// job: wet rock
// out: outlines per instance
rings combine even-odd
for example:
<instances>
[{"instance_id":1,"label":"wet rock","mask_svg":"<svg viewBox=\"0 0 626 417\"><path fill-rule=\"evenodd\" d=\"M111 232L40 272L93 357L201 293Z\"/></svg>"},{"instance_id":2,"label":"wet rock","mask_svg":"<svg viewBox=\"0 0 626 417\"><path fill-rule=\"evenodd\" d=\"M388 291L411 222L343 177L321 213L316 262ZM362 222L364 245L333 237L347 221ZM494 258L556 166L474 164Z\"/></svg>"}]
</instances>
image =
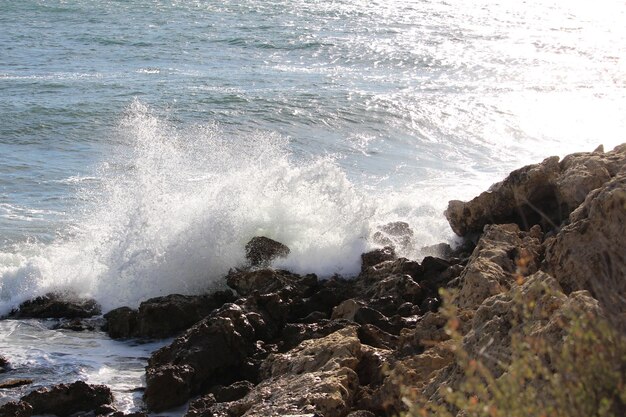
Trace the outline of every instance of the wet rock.
<instances>
[{"instance_id":1,"label":"wet rock","mask_svg":"<svg viewBox=\"0 0 626 417\"><path fill-rule=\"evenodd\" d=\"M397 258L395 252L394 248L390 246L385 246L384 248L378 249L365 253L361 254L362 265L361 270L363 271L370 267L374 266L386 261L392 261Z\"/></svg>"},{"instance_id":2,"label":"wet rock","mask_svg":"<svg viewBox=\"0 0 626 417\"><path fill-rule=\"evenodd\" d=\"M277 258L283 258L289 256L290 250L288 247L281 243L266 237L261 236L252 238L245 246L246 255L246 259L250 262L251 266L256 267L260 266L265 267L269 266L272 261Z\"/></svg>"},{"instance_id":3,"label":"wet rock","mask_svg":"<svg viewBox=\"0 0 626 417\"><path fill-rule=\"evenodd\" d=\"M137 312L127 307L122 307L111 311L104 316L107 321L107 333L113 338L143 337L158 338L170 337L188 328L224 304L236 300L231 291L219 291L209 295L189 296L175 294L150 299L141 303Z\"/></svg>"},{"instance_id":4,"label":"wet rock","mask_svg":"<svg viewBox=\"0 0 626 417\"><path fill-rule=\"evenodd\" d=\"M185 403L190 396L192 387L191 381L195 372L193 368L188 365L172 365L167 364L157 367L148 367L146 374L146 383L147 387L144 393L144 399L148 408L153 411L159 412Z\"/></svg>"},{"instance_id":5,"label":"wet rock","mask_svg":"<svg viewBox=\"0 0 626 417\"><path fill-rule=\"evenodd\" d=\"M10 366L8 359L1 355L0 356L0 373L3 373L7 371L5 370L8 370Z\"/></svg>"},{"instance_id":6,"label":"wet rock","mask_svg":"<svg viewBox=\"0 0 626 417\"><path fill-rule=\"evenodd\" d=\"M87 412L93 410L99 406L105 404L110 404L113 400L113 396L109 388L103 385L89 385L82 381L78 381L71 384L61 384L46 388L41 388L26 395L21 400L28 403L32 406L33 414L52 414L62 417L70 415L80 411Z\"/></svg>"},{"instance_id":7,"label":"wet rock","mask_svg":"<svg viewBox=\"0 0 626 417\"><path fill-rule=\"evenodd\" d=\"M579 290L587 290L599 301L614 322L626 328L626 301L623 297L626 292L626 258L624 254L624 236L626 236L626 168L614 178L589 194L584 202L570 215L570 224L563 228L554 238L547 242L545 258L547 270L556 278L566 293Z\"/></svg>"},{"instance_id":8,"label":"wet rock","mask_svg":"<svg viewBox=\"0 0 626 417\"><path fill-rule=\"evenodd\" d=\"M147 373L158 374L161 369L166 369L171 365L191 367L191 378L184 378L185 384L188 388L189 395L196 394L204 388L218 384L226 385L241 379L249 359L258 352L257 337L254 326L240 306L233 304L227 304L210 316L197 323L173 341L173 343L158 350L149 358ZM159 409L165 409L178 405L181 396L177 396L171 401L161 398L151 398L153 381L148 378L145 399L148 404L159 403Z\"/></svg>"},{"instance_id":9,"label":"wet rock","mask_svg":"<svg viewBox=\"0 0 626 417\"><path fill-rule=\"evenodd\" d=\"M84 331L94 331L98 326L92 321L88 321L80 319L73 319L69 320L63 320L53 328L56 330L67 330L79 332Z\"/></svg>"},{"instance_id":10,"label":"wet rock","mask_svg":"<svg viewBox=\"0 0 626 417\"><path fill-rule=\"evenodd\" d=\"M33 414L33 407L26 402L22 401L12 401L0 406L0 417L31 417Z\"/></svg>"},{"instance_id":11,"label":"wet rock","mask_svg":"<svg viewBox=\"0 0 626 417\"><path fill-rule=\"evenodd\" d=\"M299 324L290 323L285 326L277 341L279 344L279 351L284 352L293 348L306 340L316 339L325 337L350 325L354 326L355 323L347 320L337 319L335 320L324 320L317 323L307 324Z\"/></svg>"},{"instance_id":12,"label":"wet rock","mask_svg":"<svg viewBox=\"0 0 626 417\"><path fill-rule=\"evenodd\" d=\"M382 226L378 227L378 231L371 237L376 244L404 250L410 249L412 245L412 240L414 232L410 227L408 223L400 221L392 222Z\"/></svg>"},{"instance_id":13,"label":"wet rock","mask_svg":"<svg viewBox=\"0 0 626 417\"><path fill-rule=\"evenodd\" d=\"M581 153L569 155L559 163L558 157L548 158L541 163L527 166L513 172L502 182L493 185L490 189L469 202L451 201L445 213L454 232L461 236L474 232L480 233L485 225L490 224L515 223L523 229L527 230L535 224L540 224L544 230L558 229L560 224L567 219L570 213L583 202L589 192L601 186L617 174L626 162L626 145L620 145L610 152Z\"/></svg>"},{"instance_id":14,"label":"wet rock","mask_svg":"<svg viewBox=\"0 0 626 417\"><path fill-rule=\"evenodd\" d=\"M358 410L356 411L351 412L345 417L376 417L375 414L370 411L364 410Z\"/></svg>"},{"instance_id":15,"label":"wet rock","mask_svg":"<svg viewBox=\"0 0 626 417\"><path fill-rule=\"evenodd\" d=\"M112 417L116 416L121 417L127 416L127 415L121 412L117 411L117 410L113 405L109 404L105 404L95 408L93 412L96 416L102 416L112 414Z\"/></svg>"},{"instance_id":16,"label":"wet rock","mask_svg":"<svg viewBox=\"0 0 626 417\"><path fill-rule=\"evenodd\" d=\"M288 287L301 294L307 294L311 289L316 287L318 283L317 276L313 274L302 276L285 271L266 268L257 270L245 271L231 270L226 278L227 284L241 295L246 296L256 291L262 294L272 293L284 288Z\"/></svg>"},{"instance_id":17,"label":"wet rock","mask_svg":"<svg viewBox=\"0 0 626 417\"><path fill-rule=\"evenodd\" d=\"M309 298L295 298L289 307L290 312L288 320L294 322L314 312L320 312L331 316L333 308L346 300L354 297L356 292L353 280L347 280L336 277L320 282L320 286Z\"/></svg>"},{"instance_id":18,"label":"wet rock","mask_svg":"<svg viewBox=\"0 0 626 417\"><path fill-rule=\"evenodd\" d=\"M0 382L0 389L8 389L22 386L32 384L34 380L28 379L11 379Z\"/></svg>"},{"instance_id":19,"label":"wet rock","mask_svg":"<svg viewBox=\"0 0 626 417\"><path fill-rule=\"evenodd\" d=\"M16 318L86 318L101 314L101 308L95 300L78 299L70 295L56 294L50 293L22 303L17 310L14 310L9 313L9 317Z\"/></svg>"},{"instance_id":20,"label":"wet rock","mask_svg":"<svg viewBox=\"0 0 626 417\"><path fill-rule=\"evenodd\" d=\"M362 285L366 286L381 280L391 275L409 275L418 282L421 278L423 274L423 268L418 262L410 260L406 258L399 258L395 260L384 261L372 266L370 266L361 271L361 272L357 279Z\"/></svg>"}]
</instances>

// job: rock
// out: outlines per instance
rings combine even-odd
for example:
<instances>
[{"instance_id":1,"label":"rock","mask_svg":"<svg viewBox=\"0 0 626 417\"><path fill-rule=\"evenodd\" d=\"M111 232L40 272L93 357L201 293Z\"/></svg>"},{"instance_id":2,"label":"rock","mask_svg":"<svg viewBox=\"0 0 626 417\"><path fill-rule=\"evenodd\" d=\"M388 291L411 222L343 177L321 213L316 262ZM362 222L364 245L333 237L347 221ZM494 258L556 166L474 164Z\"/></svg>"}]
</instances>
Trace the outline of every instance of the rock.
<instances>
[{"instance_id":1,"label":"rock","mask_svg":"<svg viewBox=\"0 0 626 417\"><path fill-rule=\"evenodd\" d=\"M10 366L8 359L7 360L4 356L0 355L0 373L3 373L7 371L5 370L8 370Z\"/></svg>"},{"instance_id":2,"label":"rock","mask_svg":"<svg viewBox=\"0 0 626 417\"><path fill-rule=\"evenodd\" d=\"M284 352L290 350L306 340L317 339L325 337L348 326L353 326L356 324L350 321L339 319L334 320L323 320L317 323L307 324L300 324L290 323L285 326L277 340L279 344L279 351Z\"/></svg>"},{"instance_id":3,"label":"rock","mask_svg":"<svg viewBox=\"0 0 626 417\"><path fill-rule=\"evenodd\" d=\"M380 349L387 349L391 350L396 348L398 344L398 336L390 334L371 324L366 324L359 327L358 332L359 339L361 343L367 345Z\"/></svg>"},{"instance_id":4,"label":"rock","mask_svg":"<svg viewBox=\"0 0 626 417\"><path fill-rule=\"evenodd\" d=\"M22 401L12 401L0 406L0 417L31 417L33 414L33 407L26 402Z\"/></svg>"},{"instance_id":5,"label":"rock","mask_svg":"<svg viewBox=\"0 0 626 417\"><path fill-rule=\"evenodd\" d=\"M269 266L272 261L277 258L283 258L289 256L290 250L288 247L281 243L266 237L260 236L262 237L254 237L245 245L246 258L254 268L255 267L260 266L265 267Z\"/></svg>"},{"instance_id":6,"label":"rock","mask_svg":"<svg viewBox=\"0 0 626 417\"><path fill-rule=\"evenodd\" d=\"M241 295L246 296L256 291L262 294L272 293L284 288L289 287L301 294L307 293L312 289L316 287L318 283L317 277L314 273L303 276L291 273L287 271L265 268L260 270L246 271L231 270L226 278L227 284Z\"/></svg>"},{"instance_id":7,"label":"rock","mask_svg":"<svg viewBox=\"0 0 626 417\"><path fill-rule=\"evenodd\" d=\"M33 414L54 414L60 417L68 416L79 411L87 412L93 410L99 406L105 404L110 404L113 400L113 396L109 388L103 385L89 385L82 381L78 381L71 384L61 384L47 388L41 388L28 394L20 399L23 401L29 403L32 407Z\"/></svg>"},{"instance_id":8,"label":"rock","mask_svg":"<svg viewBox=\"0 0 626 417\"><path fill-rule=\"evenodd\" d=\"M226 387L222 386L218 386L211 388L210 392L213 396L216 402L229 402L238 400L242 398L250 392L254 388L254 384L248 381L240 381Z\"/></svg>"},{"instance_id":9,"label":"rock","mask_svg":"<svg viewBox=\"0 0 626 417\"><path fill-rule=\"evenodd\" d=\"M8 389L26 385L32 384L34 380L28 379L11 379L0 382L0 389Z\"/></svg>"},{"instance_id":10,"label":"rock","mask_svg":"<svg viewBox=\"0 0 626 417\"><path fill-rule=\"evenodd\" d=\"M392 261L397 258L395 252L394 248L390 246L385 246L384 248L378 249L365 253L361 254L362 264L361 270L363 271L370 267L374 266L386 261Z\"/></svg>"},{"instance_id":11,"label":"rock","mask_svg":"<svg viewBox=\"0 0 626 417\"><path fill-rule=\"evenodd\" d=\"M375 414L370 411L364 410L358 410L356 411L351 412L345 417L376 417Z\"/></svg>"},{"instance_id":12,"label":"rock","mask_svg":"<svg viewBox=\"0 0 626 417\"><path fill-rule=\"evenodd\" d=\"M63 320L58 324L53 327L53 329L58 330L67 330L79 332L84 331L94 331L97 326L92 322L86 320L78 319L72 319L68 320Z\"/></svg>"},{"instance_id":13,"label":"rock","mask_svg":"<svg viewBox=\"0 0 626 417\"><path fill-rule=\"evenodd\" d=\"M570 216L570 224L566 226L551 240L547 244L545 257L547 270L555 277L566 293L579 290L588 290L600 303L614 322L626 328L626 301L623 297L626 292L626 257L624 253L624 236L626 236L626 168L623 171L601 187L590 193L585 200Z\"/></svg>"},{"instance_id":14,"label":"rock","mask_svg":"<svg viewBox=\"0 0 626 417\"><path fill-rule=\"evenodd\" d=\"M515 223L523 229L527 230L535 224L540 224L544 230L558 229L560 225L578 205L582 203L589 192L601 186L615 176L626 163L626 145L621 145L607 153L598 152L573 154L566 157L559 164L558 157L548 158L541 163L524 167L511 173L503 182L495 184L486 192L467 203L456 200L450 202L445 214L454 232L461 236L471 233L480 233L486 224Z\"/></svg>"},{"instance_id":15,"label":"rock","mask_svg":"<svg viewBox=\"0 0 626 417\"><path fill-rule=\"evenodd\" d=\"M26 301L20 305L18 309L10 312L8 317L15 318L87 318L97 315L101 313L100 307L95 300L76 299L74 296L67 296L60 294L49 293L43 296L38 297L32 300Z\"/></svg>"},{"instance_id":16,"label":"rock","mask_svg":"<svg viewBox=\"0 0 626 417\"><path fill-rule=\"evenodd\" d=\"M541 241L535 237L535 232L521 232L516 224L509 224L505 225L491 225L486 227L484 232L468 262L467 266L460 276L461 288L454 302L461 308L470 308L477 307L482 301L491 296L505 291L519 278L530 274L538 270L539 257L542 251L541 246Z\"/></svg>"},{"instance_id":17,"label":"rock","mask_svg":"<svg viewBox=\"0 0 626 417\"><path fill-rule=\"evenodd\" d=\"M357 337L355 328L348 327L320 339L306 341L288 353L271 355L267 358L262 367L262 372L267 376L266 380L257 386L242 399L228 404L229 415L244 415L248 417L295 415L321 415L325 417L342 417L349 411L358 386L358 377L355 371L362 355L360 342Z\"/></svg>"},{"instance_id":18,"label":"rock","mask_svg":"<svg viewBox=\"0 0 626 417\"><path fill-rule=\"evenodd\" d=\"M153 298L141 303L137 312L127 307L122 307L111 311L104 316L107 320L107 333L113 338L143 337L158 338L170 337L188 328L224 304L235 300L234 294L230 291L218 291L212 294L196 296L188 296L176 294Z\"/></svg>"},{"instance_id":19,"label":"rock","mask_svg":"<svg viewBox=\"0 0 626 417\"><path fill-rule=\"evenodd\" d=\"M404 250L410 249L412 245L412 240L414 233L407 222L398 221L396 222L392 222L382 226L378 227L378 231L372 236L374 243Z\"/></svg>"},{"instance_id":20,"label":"rock","mask_svg":"<svg viewBox=\"0 0 626 417\"><path fill-rule=\"evenodd\" d=\"M153 353L148 362L147 374L159 375L160 370L167 370L172 364L179 367L188 366L192 370L190 378L182 378L190 396L199 393L203 387L219 384L226 385L241 379L244 373L247 361L258 352L257 337L254 327L246 314L239 305L227 304L210 316L197 323L177 338L171 344L160 349ZM145 399L148 404L159 404L158 409L165 409L178 405L184 396L178 395L172 399L166 398L151 398L153 392L160 392L151 386L159 381L147 378L147 385ZM172 379L178 376L172 373Z\"/></svg>"},{"instance_id":21,"label":"rock","mask_svg":"<svg viewBox=\"0 0 626 417\"><path fill-rule=\"evenodd\" d=\"M399 259L383 261L372 266L369 266L363 270L357 278L359 282L366 286L381 280L391 275L410 275L414 280L419 281L423 274L423 268L418 262L412 261L406 258L397 258Z\"/></svg>"},{"instance_id":22,"label":"rock","mask_svg":"<svg viewBox=\"0 0 626 417\"><path fill-rule=\"evenodd\" d=\"M146 383L147 387L144 393L144 399L148 408L153 411L159 412L185 403L190 396L192 387L191 381L195 371L190 365L172 365L166 364L156 368L152 367L148 368L146 374Z\"/></svg>"}]
</instances>

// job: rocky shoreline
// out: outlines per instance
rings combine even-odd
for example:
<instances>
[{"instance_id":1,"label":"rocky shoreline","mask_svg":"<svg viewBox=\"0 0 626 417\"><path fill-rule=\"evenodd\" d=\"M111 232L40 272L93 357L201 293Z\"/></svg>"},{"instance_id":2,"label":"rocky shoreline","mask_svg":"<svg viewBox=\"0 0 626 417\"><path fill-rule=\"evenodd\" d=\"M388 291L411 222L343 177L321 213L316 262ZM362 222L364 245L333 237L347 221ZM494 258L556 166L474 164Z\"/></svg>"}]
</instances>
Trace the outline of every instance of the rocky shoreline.
<instances>
[{"instance_id":1,"label":"rocky shoreline","mask_svg":"<svg viewBox=\"0 0 626 417\"><path fill-rule=\"evenodd\" d=\"M460 332L463 350L474 356L503 359L511 354L513 323L532 324L534 333L556 345L563 342L562 327L556 323L570 312L583 312L608 319L618 330L626 331L626 245L626 143L607 153L601 147L592 152L569 155L560 161L556 156L514 171L507 178L469 202L451 201L445 214L454 232L463 237L465 243L455 250L444 244L432 249L439 253L419 261L397 257L393 245L410 239L411 227L400 222L384 226L378 239L387 246L362 255L362 272L352 280L337 276L325 280L271 268L272 259L289 254L289 248L266 237L255 237L246 247L249 263L245 268L231 270L225 280L231 290L196 296L170 295L144 301L137 310L125 306L104 314L104 328L111 338L160 338L177 336L172 343L152 353L146 369L145 412L158 413L188 403L187 416L290 416L356 417L396 415L407 410L407 391L434 402L441 400L440 387L458 387L464 376L451 348L450 316L442 310L442 288L452 294L446 302L456 309L454 330ZM36 390L16 401L0 406L0 416L68 415L123 415L110 405L113 399L109 388L77 382ZM66 317L65 328L79 331L94 328L85 318L101 314L96 302L49 295L23 304L11 317ZM517 295L545 304L545 294L534 291L538 284L551 288L549 315L514 317L513 300ZM10 362L0 357L0 372L10 373ZM487 359L486 366L497 374L503 371Z\"/></svg>"}]
</instances>

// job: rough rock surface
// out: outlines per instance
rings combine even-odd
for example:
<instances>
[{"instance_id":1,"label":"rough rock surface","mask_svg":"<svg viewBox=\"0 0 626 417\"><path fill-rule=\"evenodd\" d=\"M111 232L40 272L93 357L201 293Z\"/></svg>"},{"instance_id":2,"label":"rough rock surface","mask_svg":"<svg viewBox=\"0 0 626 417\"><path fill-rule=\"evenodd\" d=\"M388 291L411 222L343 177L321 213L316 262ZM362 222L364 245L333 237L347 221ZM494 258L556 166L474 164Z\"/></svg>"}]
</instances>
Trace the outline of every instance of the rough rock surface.
<instances>
[{"instance_id":1,"label":"rough rock surface","mask_svg":"<svg viewBox=\"0 0 626 417\"><path fill-rule=\"evenodd\" d=\"M33 407L26 402L22 401L11 401L0 406L0 417L31 417L33 414Z\"/></svg>"},{"instance_id":2,"label":"rough rock surface","mask_svg":"<svg viewBox=\"0 0 626 417\"><path fill-rule=\"evenodd\" d=\"M209 295L189 296L175 294L153 298L141 303L138 310L134 310L127 307L123 307L110 311L104 316L107 320L107 332L113 338L143 337L162 338L174 335L188 328L224 304L236 300L231 291L219 291Z\"/></svg>"},{"instance_id":3,"label":"rough rock surface","mask_svg":"<svg viewBox=\"0 0 626 417\"><path fill-rule=\"evenodd\" d=\"M209 405L209 410L201 411L196 402L193 412L187 415L266 416L303 415L319 414L328 417L341 417L348 413L358 386L358 377L355 371L362 355L361 346L354 327L348 327L320 339L306 341L287 353L270 355L263 364L261 372L265 374L266 380L254 388L242 399L228 403Z\"/></svg>"},{"instance_id":4,"label":"rough rock surface","mask_svg":"<svg viewBox=\"0 0 626 417\"><path fill-rule=\"evenodd\" d=\"M112 403L113 396L109 388L103 385L89 385L82 381L78 381L71 384L61 384L47 388L41 388L26 395L21 400L31 405L34 414L52 414L62 417L70 415L80 411L87 412L93 410L99 406Z\"/></svg>"},{"instance_id":5,"label":"rough rock surface","mask_svg":"<svg viewBox=\"0 0 626 417\"><path fill-rule=\"evenodd\" d=\"M548 271L555 276L565 291L588 290L600 303L611 317L626 327L626 252L626 167L621 172L608 182L588 195L584 202L570 215L570 224L565 227L548 243L546 251L546 262Z\"/></svg>"},{"instance_id":6,"label":"rough rock surface","mask_svg":"<svg viewBox=\"0 0 626 417\"><path fill-rule=\"evenodd\" d=\"M262 294L266 294L274 292L287 287L291 287L295 290L306 292L311 288L318 284L317 276L313 274L302 276L291 273L287 271L266 268L262 269L249 271L230 271L226 278L227 284L241 295L246 296L256 291Z\"/></svg>"},{"instance_id":7,"label":"rough rock surface","mask_svg":"<svg viewBox=\"0 0 626 417\"><path fill-rule=\"evenodd\" d=\"M25 302L20 305L18 309L10 312L9 317L14 318L86 318L100 314L101 310L97 302L93 300L78 299L74 296L50 293Z\"/></svg>"},{"instance_id":8,"label":"rough rock surface","mask_svg":"<svg viewBox=\"0 0 626 417\"><path fill-rule=\"evenodd\" d=\"M541 239L542 235L537 226L529 232L521 232L516 224L504 224L487 226L468 262L466 267L459 277L460 283L460 290L456 299L458 306L462 308L478 307L482 301L491 296L506 291L518 279L534 272L538 269L539 257L541 250Z\"/></svg>"},{"instance_id":9,"label":"rough rock surface","mask_svg":"<svg viewBox=\"0 0 626 417\"><path fill-rule=\"evenodd\" d=\"M246 259L250 262L251 266L255 267L259 266L266 267L276 258L288 257L290 250L286 245L266 237L261 236L259 237L254 237L245 245L246 255Z\"/></svg>"},{"instance_id":10,"label":"rough rock surface","mask_svg":"<svg viewBox=\"0 0 626 417\"><path fill-rule=\"evenodd\" d=\"M579 204L583 202L589 192L599 187L617 174L626 161L626 144L617 147L611 152L604 153L601 149L591 153L581 153L569 155L559 163L558 157L548 158L541 163L524 167L511 173L503 182L495 184L490 189L469 202L451 201L445 213L454 232L461 236L471 233L480 233L486 224L515 223L525 230L536 224L540 224L545 231L557 228Z\"/></svg>"},{"instance_id":11,"label":"rough rock surface","mask_svg":"<svg viewBox=\"0 0 626 417\"><path fill-rule=\"evenodd\" d=\"M3 373L7 371L10 365L9 361L4 356L0 355L0 373Z\"/></svg>"}]
</instances>

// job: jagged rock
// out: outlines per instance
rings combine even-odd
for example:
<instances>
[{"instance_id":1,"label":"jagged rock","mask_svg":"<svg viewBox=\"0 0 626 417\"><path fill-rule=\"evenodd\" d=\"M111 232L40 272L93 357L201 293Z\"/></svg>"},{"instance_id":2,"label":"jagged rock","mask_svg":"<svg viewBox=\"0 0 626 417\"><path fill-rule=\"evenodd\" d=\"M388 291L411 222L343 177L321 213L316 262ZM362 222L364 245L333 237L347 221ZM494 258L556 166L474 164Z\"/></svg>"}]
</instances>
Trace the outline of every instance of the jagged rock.
<instances>
[{"instance_id":1,"label":"jagged rock","mask_svg":"<svg viewBox=\"0 0 626 417\"><path fill-rule=\"evenodd\" d=\"M33 407L26 402L22 401L11 401L0 406L0 417L31 417L33 414Z\"/></svg>"},{"instance_id":2,"label":"jagged rock","mask_svg":"<svg viewBox=\"0 0 626 417\"><path fill-rule=\"evenodd\" d=\"M293 348L306 340L316 339L325 337L348 326L354 326L356 323L346 320L338 319L336 320L323 320L317 323L307 324L300 324L290 323L285 326L277 340L279 344L279 351L284 352Z\"/></svg>"},{"instance_id":3,"label":"jagged rock","mask_svg":"<svg viewBox=\"0 0 626 417\"><path fill-rule=\"evenodd\" d=\"M567 293L578 290L588 290L599 301L614 322L626 327L626 301L623 296L626 292L626 257L624 240L626 235L626 168L610 181L589 194L583 204L570 215L570 224L563 228L547 245L545 258L548 271L554 275Z\"/></svg>"},{"instance_id":4,"label":"jagged rock","mask_svg":"<svg viewBox=\"0 0 626 417\"><path fill-rule=\"evenodd\" d=\"M412 245L412 240L414 233L407 222L398 221L396 222L392 222L378 227L378 231L372 236L373 241L377 244L394 248L398 248L404 250L409 249Z\"/></svg>"},{"instance_id":5,"label":"jagged rock","mask_svg":"<svg viewBox=\"0 0 626 417\"><path fill-rule=\"evenodd\" d=\"M76 299L75 296L50 293L43 296L38 297L32 300L26 301L20 305L18 309L10 312L8 317L15 318L88 318L102 313L100 307L96 301L91 299Z\"/></svg>"},{"instance_id":6,"label":"jagged rock","mask_svg":"<svg viewBox=\"0 0 626 417\"><path fill-rule=\"evenodd\" d=\"M245 245L246 254L246 258L253 267L260 266L267 267L274 259L278 258L287 257L291 251L288 247L281 243L266 237L260 236L262 237L254 237Z\"/></svg>"},{"instance_id":7,"label":"jagged rock","mask_svg":"<svg viewBox=\"0 0 626 417\"><path fill-rule=\"evenodd\" d=\"M266 294L274 292L284 288L289 287L298 292L304 294L316 287L318 283L317 276L313 274L302 276L288 272L288 271L265 268L265 269L246 271L240 271L234 270L230 271L226 278L227 284L241 295L246 296L256 291L262 294Z\"/></svg>"},{"instance_id":8,"label":"jagged rock","mask_svg":"<svg viewBox=\"0 0 626 417\"><path fill-rule=\"evenodd\" d=\"M607 153L598 152L573 154L566 157L559 164L558 157L548 158L541 163L524 167L511 173L503 182L495 184L486 192L467 203L456 200L450 202L445 213L454 232L461 236L474 232L480 233L486 224L515 223L525 230L536 224L540 224L545 231L557 228L584 199L588 193L604 184L617 174L626 163L626 143Z\"/></svg>"},{"instance_id":9,"label":"jagged rock","mask_svg":"<svg viewBox=\"0 0 626 417\"><path fill-rule=\"evenodd\" d=\"M71 384L61 384L46 388L41 388L26 395L20 399L31 405L33 414L54 414L60 417L68 416L79 411L87 412L93 410L99 406L105 404L110 404L113 400L113 396L110 389L103 385L89 385L82 381L78 381Z\"/></svg>"},{"instance_id":10,"label":"jagged rock","mask_svg":"<svg viewBox=\"0 0 626 417\"><path fill-rule=\"evenodd\" d=\"M176 294L153 298L141 303L137 312L127 307L123 307L110 311L104 316L107 321L107 333L113 338L143 337L160 338L168 337L188 328L226 303L234 301L235 297L231 291L218 291L212 294L196 296L188 296Z\"/></svg>"},{"instance_id":11,"label":"jagged rock","mask_svg":"<svg viewBox=\"0 0 626 417\"><path fill-rule=\"evenodd\" d=\"M371 324L366 324L359 327L358 334L361 343L367 345L380 349L395 349L398 344L398 336L393 335L382 330L376 326Z\"/></svg>"},{"instance_id":12,"label":"jagged rock","mask_svg":"<svg viewBox=\"0 0 626 417\"><path fill-rule=\"evenodd\" d=\"M295 415L322 415L326 417L341 417L348 413L358 386L358 377L355 371L362 355L360 342L357 337L355 328L348 327L320 339L305 341L296 348L285 354L270 355L264 363L262 368L267 379L253 389L250 393L240 400L228 403L220 403L222 414L213 413L215 415L244 416L249 417ZM193 415L201 415L196 407Z\"/></svg>"},{"instance_id":13,"label":"jagged rock","mask_svg":"<svg viewBox=\"0 0 626 417\"><path fill-rule=\"evenodd\" d=\"M385 246L385 247L368 252L361 255L362 264L361 269L363 271L370 267L380 264L381 262L390 261L397 259L394 248L391 246Z\"/></svg>"},{"instance_id":14,"label":"jagged rock","mask_svg":"<svg viewBox=\"0 0 626 417\"><path fill-rule=\"evenodd\" d=\"M370 285L371 283L379 281L391 275L410 275L414 280L419 281L423 274L423 268L419 263L405 258L399 258L397 259L384 261L368 267L362 270L357 280L365 285Z\"/></svg>"},{"instance_id":15,"label":"jagged rock","mask_svg":"<svg viewBox=\"0 0 626 417\"><path fill-rule=\"evenodd\" d=\"M158 367L149 367L146 372L146 383L147 387L144 393L144 398L148 409L158 412L183 404L190 398L192 386L191 381L195 371L190 365L172 365L166 364Z\"/></svg>"},{"instance_id":16,"label":"jagged rock","mask_svg":"<svg viewBox=\"0 0 626 417\"><path fill-rule=\"evenodd\" d=\"M331 316L333 308L342 302L355 296L355 281L342 279L334 276L333 278L320 282L320 287L307 298L295 297L289 307L290 313L288 319L293 322L307 316L313 312L320 312Z\"/></svg>"},{"instance_id":17,"label":"jagged rock","mask_svg":"<svg viewBox=\"0 0 626 417\"><path fill-rule=\"evenodd\" d=\"M246 378L241 378L245 370L247 360L258 352L257 337L254 326L240 306L233 304L227 304L210 316L197 323L173 341L171 345L166 346L153 353L148 362L147 373L158 374L160 369L166 369L171 365L191 367L191 378L184 379L190 395L200 392L202 388L218 384L224 385ZM145 399L148 404L159 403L159 409L166 409L180 404L183 396L178 396L170 402L162 398L155 399L151 398L153 381L148 378Z\"/></svg>"},{"instance_id":18,"label":"jagged rock","mask_svg":"<svg viewBox=\"0 0 626 417\"><path fill-rule=\"evenodd\" d=\"M478 306L482 301L491 296L502 292L509 288L519 278L530 274L538 270L539 257L541 253L541 241L537 236L538 227L529 232L521 232L516 224L507 224L505 225L491 225L486 227L484 232L468 262L467 266L460 276L461 288L454 302L461 308L470 308Z\"/></svg>"}]
</instances>

